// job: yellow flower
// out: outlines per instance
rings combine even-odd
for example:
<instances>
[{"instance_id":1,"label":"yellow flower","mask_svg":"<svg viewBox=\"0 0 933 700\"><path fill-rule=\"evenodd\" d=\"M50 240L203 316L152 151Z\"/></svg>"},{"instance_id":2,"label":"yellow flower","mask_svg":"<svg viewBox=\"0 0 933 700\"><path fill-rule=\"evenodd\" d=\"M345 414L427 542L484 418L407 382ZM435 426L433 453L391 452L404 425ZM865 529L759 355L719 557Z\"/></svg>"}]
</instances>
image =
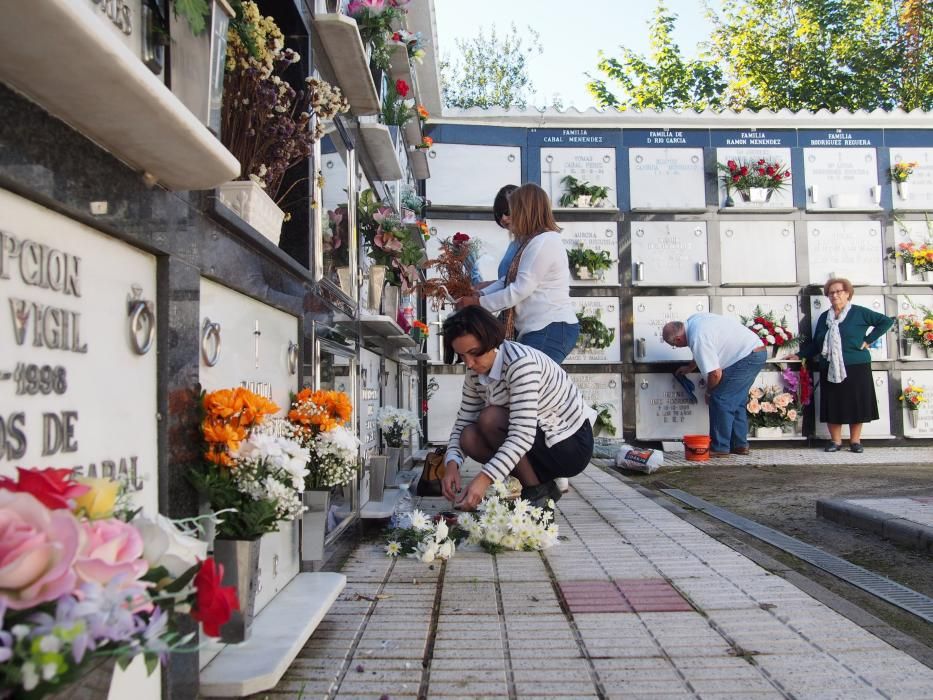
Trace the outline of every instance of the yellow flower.
<instances>
[{"instance_id":1,"label":"yellow flower","mask_svg":"<svg viewBox=\"0 0 933 700\"><path fill-rule=\"evenodd\" d=\"M89 491L76 499L76 512L82 513L90 519L103 519L111 516L121 489L121 484L116 481L104 478L76 477L76 481L90 487Z\"/></svg>"}]
</instances>

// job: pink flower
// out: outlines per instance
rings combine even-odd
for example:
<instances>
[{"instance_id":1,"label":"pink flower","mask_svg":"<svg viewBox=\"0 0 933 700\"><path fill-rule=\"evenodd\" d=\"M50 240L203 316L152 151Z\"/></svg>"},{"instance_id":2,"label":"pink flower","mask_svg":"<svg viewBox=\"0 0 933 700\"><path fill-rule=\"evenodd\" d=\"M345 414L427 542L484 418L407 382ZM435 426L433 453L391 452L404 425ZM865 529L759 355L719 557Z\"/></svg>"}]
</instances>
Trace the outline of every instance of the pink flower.
<instances>
[{"instance_id":1,"label":"pink flower","mask_svg":"<svg viewBox=\"0 0 933 700\"><path fill-rule=\"evenodd\" d=\"M760 412L761 406L759 402L756 398L752 398L746 405L747 412L751 414L756 415Z\"/></svg>"},{"instance_id":2,"label":"pink flower","mask_svg":"<svg viewBox=\"0 0 933 700\"><path fill-rule=\"evenodd\" d=\"M394 214L393 210L389 207L382 206L373 215L373 219L378 223L380 223Z\"/></svg>"},{"instance_id":3,"label":"pink flower","mask_svg":"<svg viewBox=\"0 0 933 700\"><path fill-rule=\"evenodd\" d=\"M374 244L381 249L387 251L402 251L403 246L401 241L390 233L384 232L379 232L374 238Z\"/></svg>"},{"instance_id":4,"label":"pink flower","mask_svg":"<svg viewBox=\"0 0 933 700\"><path fill-rule=\"evenodd\" d=\"M52 601L74 589L77 578L73 567L82 539L82 533L78 522L68 510L51 511L30 494L2 491L0 495L0 602L15 610L27 609L44 602Z\"/></svg>"},{"instance_id":5,"label":"pink flower","mask_svg":"<svg viewBox=\"0 0 933 700\"><path fill-rule=\"evenodd\" d=\"M75 569L80 580L86 582L94 582L105 585L118 576L123 578L122 588L136 587L136 580L147 572L149 564L143 559L144 543L142 537L137 529L128 523L113 518L83 523L86 541L79 554Z\"/></svg>"},{"instance_id":6,"label":"pink flower","mask_svg":"<svg viewBox=\"0 0 933 700\"><path fill-rule=\"evenodd\" d=\"M797 411L793 409L789 409L791 410L788 410L786 415L787 415L788 420L793 421L797 419Z\"/></svg>"},{"instance_id":7,"label":"pink flower","mask_svg":"<svg viewBox=\"0 0 933 700\"><path fill-rule=\"evenodd\" d=\"M754 399L759 399L763 397L763 391L758 388L754 388L749 391L749 396Z\"/></svg>"},{"instance_id":8,"label":"pink flower","mask_svg":"<svg viewBox=\"0 0 933 700\"><path fill-rule=\"evenodd\" d=\"M773 400L774 404L779 408L784 408L791 404L794 398L792 394L785 392L777 395Z\"/></svg>"},{"instance_id":9,"label":"pink flower","mask_svg":"<svg viewBox=\"0 0 933 700\"><path fill-rule=\"evenodd\" d=\"M765 401L761 403L761 408L762 412L767 413L773 413L777 412L774 403Z\"/></svg>"}]
</instances>

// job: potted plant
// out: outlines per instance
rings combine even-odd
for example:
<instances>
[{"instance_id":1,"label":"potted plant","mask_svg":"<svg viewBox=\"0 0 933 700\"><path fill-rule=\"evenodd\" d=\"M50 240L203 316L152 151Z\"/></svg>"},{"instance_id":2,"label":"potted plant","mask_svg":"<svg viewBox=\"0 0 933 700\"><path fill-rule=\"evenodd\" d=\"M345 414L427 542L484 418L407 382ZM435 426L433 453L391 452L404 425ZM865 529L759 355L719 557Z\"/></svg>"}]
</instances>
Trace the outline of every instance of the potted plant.
<instances>
[{"instance_id":1,"label":"potted plant","mask_svg":"<svg viewBox=\"0 0 933 700\"><path fill-rule=\"evenodd\" d=\"M918 417L918 413L922 405L927 401L924 394L924 387L909 383L904 388L898 399L902 404L907 413L910 425L913 429L917 427Z\"/></svg>"},{"instance_id":2,"label":"potted plant","mask_svg":"<svg viewBox=\"0 0 933 700\"><path fill-rule=\"evenodd\" d=\"M560 181L565 190L559 201L559 206L566 208L596 208L602 206L608 197L609 188L605 186L594 185L586 181L577 180L573 175L567 175Z\"/></svg>"},{"instance_id":3,"label":"potted plant","mask_svg":"<svg viewBox=\"0 0 933 700\"><path fill-rule=\"evenodd\" d=\"M717 168L722 174L721 179L726 190L727 204L731 201L731 191L737 191L745 203L763 204L770 200L773 193L784 189L791 176L790 170L784 165L778 162L770 162L763 158L753 162L730 160L725 164L717 163Z\"/></svg>"},{"instance_id":4,"label":"potted plant","mask_svg":"<svg viewBox=\"0 0 933 700\"><path fill-rule=\"evenodd\" d=\"M608 328L600 319L601 312L598 308L594 315L589 315L585 311L581 311L576 314L580 328L576 347L582 350L599 349L608 348L613 342L615 335L615 329Z\"/></svg>"},{"instance_id":5,"label":"potted plant","mask_svg":"<svg viewBox=\"0 0 933 700\"><path fill-rule=\"evenodd\" d=\"M897 162L890 168L889 173L890 180L895 184L900 199L906 201L909 197L908 180L913 173L915 169L919 167L918 162Z\"/></svg>"},{"instance_id":6,"label":"potted plant","mask_svg":"<svg viewBox=\"0 0 933 700\"><path fill-rule=\"evenodd\" d=\"M236 607L236 590L220 586L221 572L213 559L206 556L206 546L164 516L143 516L134 511L122 484L108 479L74 477L70 468L17 469L17 477L0 477L0 511L4 517L4 534L0 546L5 580L0 596L0 644L3 651L0 680L4 698L76 697L99 690L99 697L107 697L115 664L123 668L141 654L150 674L170 652L197 650L189 635L178 633L179 616L188 607L207 635L216 637Z\"/></svg>"},{"instance_id":7,"label":"potted plant","mask_svg":"<svg viewBox=\"0 0 933 700\"><path fill-rule=\"evenodd\" d=\"M230 575L250 583L238 589L240 612L222 629L221 640L233 643L242 642L249 637L257 589L260 541L263 536L278 531L281 522L294 521L304 510L301 497L310 453L296 441L276 434L267 418L279 410L276 404L242 387L203 393L201 402L204 415L201 427L205 445L202 464L188 476L196 488L206 496L214 513L222 516L216 527L214 554Z\"/></svg>"},{"instance_id":8,"label":"potted plant","mask_svg":"<svg viewBox=\"0 0 933 700\"><path fill-rule=\"evenodd\" d=\"M250 0L245 0L238 6L237 23L228 31L224 83L224 97L221 118L221 138L224 145L240 162L242 170L238 179L219 188L219 199L248 223L274 243L278 243L285 214L278 205L288 193L279 194L285 173L291 168L307 160L313 150L313 144L324 134L324 122L350 108L339 89L320 79L308 76L297 91L280 75L301 58L297 53L284 47L284 36L271 18L263 18L256 4Z\"/></svg>"},{"instance_id":9,"label":"potted plant","mask_svg":"<svg viewBox=\"0 0 933 700\"><path fill-rule=\"evenodd\" d=\"M402 447L409 442L410 433L414 431L421 435L421 429L417 416L411 411L390 406L384 406L379 409L376 417L382 434L387 460L386 472L384 477L386 486L394 486L395 478L400 467Z\"/></svg>"},{"instance_id":10,"label":"potted plant","mask_svg":"<svg viewBox=\"0 0 933 700\"><path fill-rule=\"evenodd\" d=\"M796 394L782 386L773 385L765 387L753 387L749 392L746 407L749 424L756 438L772 438L781 437L786 429L792 432L800 415L801 405Z\"/></svg>"},{"instance_id":11,"label":"potted plant","mask_svg":"<svg viewBox=\"0 0 933 700\"><path fill-rule=\"evenodd\" d=\"M388 41L393 38L395 31L393 25L404 23L404 16L408 12L403 6L407 4L409 0L352 0L347 7L347 14L356 21L363 44L371 47L371 61L378 68L384 71L388 70L390 65L390 57L388 49Z\"/></svg>"},{"instance_id":12,"label":"potted plant","mask_svg":"<svg viewBox=\"0 0 933 700\"><path fill-rule=\"evenodd\" d=\"M799 340L789 328L785 317L781 317L780 321L776 320L772 311L765 312L760 306L756 306L751 317L740 316L741 322L759 336L763 345L769 348L773 357L782 348L790 348L798 344Z\"/></svg>"},{"instance_id":13,"label":"potted plant","mask_svg":"<svg viewBox=\"0 0 933 700\"><path fill-rule=\"evenodd\" d=\"M307 469L302 483L302 503L306 509L302 516L301 527L301 560L306 561L322 560L327 526L330 495L333 488L350 483L358 470L360 441L351 430L352 404L348 395L343 392L305 388L293 396L288 416L290 426L289 435L299 443L308 453Z\"/></svg>"},{"instance_id":14,"label":"potted plant","mask_svg":"<svg viewBox=\"0 0 933 700\"><path fill-rule=\"evenodd\" d=\"M603 280L606 271L612 266L613 262L608 251L596 251L580 245L567 251L571 273L576 280Z\"/></svg>"}]
</instances>

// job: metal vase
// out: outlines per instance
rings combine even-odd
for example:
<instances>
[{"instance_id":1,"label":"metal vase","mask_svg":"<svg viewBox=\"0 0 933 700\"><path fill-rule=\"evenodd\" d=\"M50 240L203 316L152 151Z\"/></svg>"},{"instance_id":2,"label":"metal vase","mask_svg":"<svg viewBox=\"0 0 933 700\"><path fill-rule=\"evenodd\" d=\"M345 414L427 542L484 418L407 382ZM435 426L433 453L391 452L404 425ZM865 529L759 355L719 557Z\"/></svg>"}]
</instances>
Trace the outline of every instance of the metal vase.
<instances>
[{"instance_id":1,"label":"metal vase","mask_svg":"<svg viewBox=\"0 0 933 700\"><path fill-rule=\"evenodd\" d=\"M907 409L907 413L909 422L911 428L916 428L918 421L918 411L911 409Z\"/></svg>"},{"instance_id":2,"label":"metal vase","mask_svg":"<svg viewBox=\"0 0 933 700\"><path fill-rule=\"evenodd\" d=\"M318 561L323 559L324 546L327 516L329 510L330 490L312 490L302 492L302 502L307 509L301 516L301 543L300 548L302 561Z\"/></svg>"},{"instance_id":3,"label":"metal vase","mask_svg":"<svg viewBox=\"0 0 933 700\"><path fill-rule=\"evenodd\" d=\"M387 463L385 470L385 485L390 486L394 486L400 465L401 451L401 447L386 447L385 452Z\"/></svg>"},{"instance_id":4,"label":"metal vase","mask_svg":"<svg viewBox=\"0 0 933 700\"><path fill-rule=\"evenodd\" d=\"M908 357L911 355L912 349L913 344L911 339L902 337L900 340L901 350L901 355L904 357Z\"/></svg>"},{"instance_id":5,"label":"metal vase","mask_svg":"<svg viewBox=\"0 0 933 700\"><path fill-rule=\"evenodd\" d=\"M256 594L258 589L259 571L260 538L253 540L238 540L216 539L214 545L214 560L223 566L223 586L236 585L239 610L234 612L229 621L221 627L221 641L228 643L239 643L248 640L254 615Z\"/></svg>"},{"instance_id":6,"label":"metal vase","mask_svg":"<svg viewBox=\"0 0 933 700\"><path fill-rule=\"evenodd\" d=\"M385 487L391 485L387 472L387 458L383 455L371 455L367 460L371 475L371 480L369 493L370 501L379 502L383 500Z\"/></svg>"},{"instance_id":7,"label":"metal vase","mask_svg":"<svg viewBox=\"0 0 933 700\"><path fill-rule=\"evenodd\" d=\"M393 321L396 321L398 314L400 299L400 288L393 285L387 285L383 290L381 314L388 317Z\"/></svg>"}]
</instances>

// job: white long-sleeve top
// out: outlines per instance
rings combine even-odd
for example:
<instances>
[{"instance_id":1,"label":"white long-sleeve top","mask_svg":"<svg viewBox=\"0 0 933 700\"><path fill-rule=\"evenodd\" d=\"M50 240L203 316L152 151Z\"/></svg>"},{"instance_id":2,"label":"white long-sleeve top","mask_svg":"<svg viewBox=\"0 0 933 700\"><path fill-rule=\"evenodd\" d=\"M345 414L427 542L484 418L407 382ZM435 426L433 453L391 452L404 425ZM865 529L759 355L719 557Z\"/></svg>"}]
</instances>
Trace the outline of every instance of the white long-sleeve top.
<instances>
[{"instance_id":1,"label":"white long-sleeve top","mask_svg":"<svg viewBox=\"0 0 933 700\"><path fill-rule=\"evenodd\" d=\"M578 322L569 293L571 279L566 249L558 232L547 231L536 235L527 245L521 256L516 278L511 284L507 284L504 277L482 290L479 302L482 307L491 312L496 313L509 308L515 307L515 328L519 337L523 334L541 329L553 322L563 322L574 324Z\"/></svg>"},{"instance_id":2,"label":"white long-sleeve top","mask_svg":"<svg viewBox=\"0 0 933 700\"><path fill-rule=\"evenodd\" d=\"M595 423L596 413L583 399L581 392L567 373L543 353L519 343L504 341L498 349L497 356L488 375L482 376L471 370L467 371L463 385L461 406L449 438L445 460L461 465L465 459L460 444L460 436L464 428L475 422L481 410L487 406L501 406L509 410L508 432L503 444L482 469L493 480L506 478L533 445L538 426L542 429L549 447L573 435L586 420Z\"/></svg>"}]
</instances>

